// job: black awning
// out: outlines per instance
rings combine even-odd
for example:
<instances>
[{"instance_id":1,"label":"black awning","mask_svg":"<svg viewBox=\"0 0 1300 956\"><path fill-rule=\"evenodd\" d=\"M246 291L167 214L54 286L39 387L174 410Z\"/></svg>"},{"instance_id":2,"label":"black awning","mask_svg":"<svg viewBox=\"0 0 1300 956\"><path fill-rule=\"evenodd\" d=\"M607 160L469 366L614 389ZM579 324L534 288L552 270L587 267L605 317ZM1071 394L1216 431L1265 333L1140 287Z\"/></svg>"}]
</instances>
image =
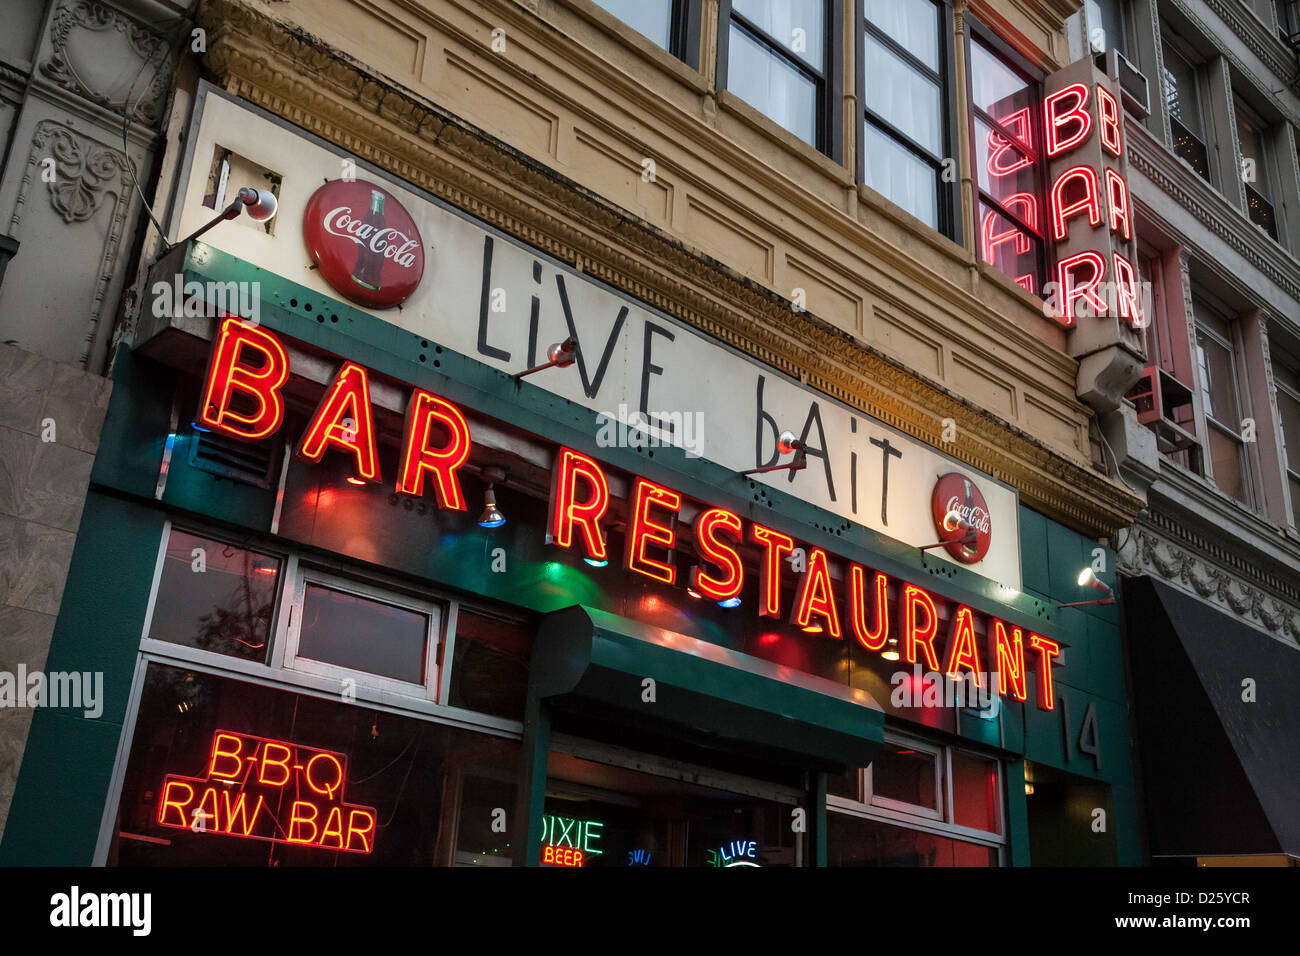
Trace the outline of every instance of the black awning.
<instances>
[{"instance_id":1,"label":"black awning","mask_svg":"<svg viewBox=\"0 0 1300 956\"><path fill-rule=\"evenodd\" d=\"M1300 649L1271 637L1159 581L1144 577L1124 581L1123 601L1135 682L1133 690L1151 856L1283 854L1300 855ZM1253 681L1253 702L1247 693L1247 681Z\"/></svg>"}]
</instances>

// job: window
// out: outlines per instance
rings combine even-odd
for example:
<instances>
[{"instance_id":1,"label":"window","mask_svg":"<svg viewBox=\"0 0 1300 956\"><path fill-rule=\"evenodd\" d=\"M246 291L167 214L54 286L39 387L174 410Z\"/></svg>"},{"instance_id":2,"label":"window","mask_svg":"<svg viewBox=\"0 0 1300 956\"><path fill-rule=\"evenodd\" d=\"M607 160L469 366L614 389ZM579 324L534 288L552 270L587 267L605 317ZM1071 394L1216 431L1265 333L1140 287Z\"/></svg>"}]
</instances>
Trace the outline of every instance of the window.
<instances>
[{"instance_id":1,"label":"window","mask_svg":"<svg viewBox=\"0 0 1300 956\"><path fill-rule=\"evenodd\" d=\"M1241 173L1249 219L1275 241L1279 238L1275 217L1270 180L1266 142L1268 131L1265 123L1252 109L1239 98L1235 98L1234 104L1241 161Z\"/></svg>"},{"instance_id":2,"label":"window","mask_svg":"<svg viewBox=\"0 0 1300 956\"><path fill-rule=\"evenodd\" d=\"M1045 252L1042 230L1042 165L1038 147L1039 84L1026 63L969 18L971 29L968 57L973 159L978 184L977 237L981 257L1031 293L1039 294L1043 287Z\"/></svg>"},{"instance_id":3,"label":"window","mask_svg":"<svg viewBox=\"0 0 1300 956\"><path fill-rule=\"evenodd\" d=\"M1280 421L1284 446L1284 460L1289 488L1293 526L1300 531L1300 358L1278 348L1273 345L1273 364L1275 395Z\"/></svg>"},{"instance_id":4,"label":"window","mask_svg":"<svg viewBox=\"0 0 1300 956\"><path fill-rule=\"evenodd\" d=\"M1089 45L1094 52L1103 53L1111 49L1118 49L1121 54L1127 55L1128 51L1123 4L1120 0L1086 0L1085 6Z\"/></svg>"},{"instance_id":5,"label":"window","mask_svg":"<svg viewBox=\"0 0 1300 956\"><path fill-rule=\"evenodd\" d=\"M719 48L719 76L724 77L726 88L796 136L834 158L839 154L834 107L837 99L831 87L839 85L837 50L832 42L834 18L826 0L723 0Z\"/></svg>"},{"instance_id":6,"label":"window","mask_svg":"<svg viewBox=\"0 0 1300 956\"><path fill-rule=\"evenodd\" d=\"M680 59L694 67L698 65L698 58L700 10L699 0L593 0L596 4Z\"/></svg>"},{"instance_id":7,"label":"window","mask_svg":"<svg viewBox=\"0 0 1300 956\"><path fill-rule=\"evenodd\" d=\"M282 559L174 528L167 539L148 638L261 663L267 659L277 586L282 568Z\"/></svg>"},{"instance_id":8,"label":"window","mask_svg":"<svg viewBox=\"0 0 1300 956\"><path fill-rule=\"evenodd\" d=\"M952 132L947 79L951 74L949 27L952 18L948 7L930 0L863 0L860 94L864 109L861 181L931 227L953 237L959 203L959 183L943 181L944 160L951 155Z\"/></svg>"},{"instance_id":9,"label":"window","mask_svg":"<svg viewBox=\"0 0 1300 956\"><path fill-rule=\"evenodd\" d=\"M903 737L887 730L886 740L871 766L853 778L841 777L828 780L828 858L831 865L998 866L1005 839L1000 761L960 748Z\"/></svg>"},{"instance_id":10,"label":"window","mask_svg":"<svg viewBox=\"0 0 1300 956\"><path fill-rule=\"evenodd\" d=\"M351 679L404 694L436 699L441 612L438 606L309 570L300 577L295 588L293 610L287 635L285 667L341 680Z\"/></svg>"},{"instance_id":11,"label":"window","mask_svg":"<svg viewBox=\"0 0 1300 956\"><path fill-rule=\"evenodd\" d=\"M1205 299L1194 300L1198 378L1206 426L1206 446L1212 479L1220 489L1248 506L1252 502L1242 432L1243 411L1239 399L1237 379L1233 324L1221 311L1213 308Z\"/></svg>"},{"instance_id":12,"label":"window","mask_svg":"<svg viewBox=\"0 0 1300 956\"><path fill-rule=\"evenodd\" d=\"M1206 129L1203 106L1205 79L1203 67L1193 63L1190 53L1166 30L1162 35L1165 97L1171 127L1172 145L1175 154L1186 161L1207 182L1211 181Z\"/></svg>"}]
</instances>

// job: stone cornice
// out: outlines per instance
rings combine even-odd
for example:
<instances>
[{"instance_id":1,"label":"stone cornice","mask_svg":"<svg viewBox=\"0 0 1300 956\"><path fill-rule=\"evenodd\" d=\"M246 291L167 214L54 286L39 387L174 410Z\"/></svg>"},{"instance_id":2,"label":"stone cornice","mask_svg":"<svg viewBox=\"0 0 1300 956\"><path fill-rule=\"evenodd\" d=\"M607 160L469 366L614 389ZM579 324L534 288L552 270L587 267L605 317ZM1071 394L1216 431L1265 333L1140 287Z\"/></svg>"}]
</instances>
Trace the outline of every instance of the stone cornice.
<instances>
[{"instance_id":1,"label":"stone cornice","mask_svg":"<svg viewBox=\"0 0 1300 956\"><path fill-rule=\"evenodd\" d=\"M1257 96L1270 102L1293 124L1300 124L1300 116L1295 109L1276 96L1268 77L1262 77L1216 39L1219 33L1214 24L1208 22L1194 6L1185 0L1171 0L1172 4L1195 29L1214 43L1217 50L1243 79L1253 87ZM1289 73L1278 71L1275 56L1268 55L1268 47L1261 43L1260 38L1245 21L1251 18L1246 10L1232 11L1228 4L1232 0L1209 0L1205 5L1246 44L1268 69L1281 79L1294 78L1296 68L1293 57Z\"/></svg>"},{"instance_id":2,"label":"stone cornice","mask_svg":"<svg viewBox=\"0 0 1300 956\"><path fill-rule=\"evenodd\" d=\"M306 129L505 232L628 293L763 362L1017 487L1024 504L1095 537L1130 523L1145 501L1126 487L1051 450L1026 433L895 362L807 312L794 312L786 300L611 204L527 156L405 90L304 31L237 0L209 0L198 13L209 34L205 65L224 89ZM941 441L944 418L956 421L960 440L946 444Z\"/></svg>"},{"instance_id":3,"label":"stone cornice","mask_svg":"<svg viewBox=\"0 0 1300 956\"><path fill-rule=\"evenodd\" d=\"M1297 80L1297 63L1295 55L1255 17L1236 0L1205 0L1205 5L1242 40L1255 56L1278 78L1290 85Z\"/></svg>"}]
</instances>

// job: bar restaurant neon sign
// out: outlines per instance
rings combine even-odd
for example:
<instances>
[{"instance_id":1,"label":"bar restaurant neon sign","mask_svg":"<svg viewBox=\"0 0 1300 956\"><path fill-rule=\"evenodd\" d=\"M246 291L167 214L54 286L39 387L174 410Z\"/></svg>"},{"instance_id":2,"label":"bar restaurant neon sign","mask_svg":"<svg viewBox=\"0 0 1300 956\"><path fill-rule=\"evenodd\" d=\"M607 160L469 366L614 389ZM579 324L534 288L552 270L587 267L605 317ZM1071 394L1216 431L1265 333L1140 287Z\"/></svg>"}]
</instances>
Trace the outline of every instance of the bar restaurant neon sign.
<instances>
[{"instance_id":1,"label":"bar restaurant neon sign","mask_svg":"<svg viewBox=\"0 0 1300 956\"><path fill-rule=\"evenodd\" d=\"M810 546L788 622L842 641L849 633L866 651L883 652L895 630L906 661L940 671L939 612L935 596L920 586L901 581L900 615L891 621L887 576L850 561L842 581L848 593L837 596L831 572L831 554ZM230 317L222 322L206 373L197 423L237 439L257 442L275 433L284 422L282 389L289 376L289 355L277 337L267 330ZM689 585L700 594L721 602L737 599L745 587L745 568L737 548L746 541L760 548L758 616L782 619L781 584L797 540L718 506L700 511L692 530L700 563L690 571ZM421 497L427 477L441 508L466 510L457 472L469 457L471 442L467 421L456 405L415 387L408 406L396 492ZM330 449L352 457L358 482L381 481L366 369L344 360L299 441L296 454L315 463ZM602 524L612 500L603 466L581 452L561 446L555 453L547 524L547 542L602 563L610 559ZM630 499L622 563L626 569L668 586L679 585L678 567L655 556L651 549L666 552L676 548L682 495L668 487L637 476ZM990 617L988 649L997 692L1024 702L1027 697L1025 643L1037 654L1038 708L1050 711L1055 707L1052 667L1062 648L1057 642ZM956 678L968 671L978 687L983 687L984 668L972 608L958 604L953 610L943 670Z\"/></svg>"},{"instance_id":2,"label":"bar restaurant neon sign","mask_svg":"<svg viewBox=\"0 0 1300 956\"><path fill-rule=\"evenodd\" d=\"M375 809L343 802L346 773L346 755L283 741L220 730L214 734L204 777L166 776L158 809L159 825L221 835L330 850L368 854L373 851L377 817Z\"/></svg>"}]
</instances>

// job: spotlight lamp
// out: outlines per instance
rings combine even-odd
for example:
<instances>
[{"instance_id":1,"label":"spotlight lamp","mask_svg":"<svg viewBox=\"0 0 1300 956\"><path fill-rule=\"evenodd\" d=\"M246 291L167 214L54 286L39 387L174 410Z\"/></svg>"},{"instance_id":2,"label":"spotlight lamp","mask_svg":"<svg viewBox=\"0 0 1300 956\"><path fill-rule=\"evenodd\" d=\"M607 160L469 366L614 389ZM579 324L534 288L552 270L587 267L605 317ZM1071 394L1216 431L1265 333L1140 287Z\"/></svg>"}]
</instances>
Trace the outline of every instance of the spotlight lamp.
<instances>
[{"instance_id":1,"label":"spotlight lamp","mask_svg":"<svg viewBox=\"0 0 1300 956\"><path fill-rule=\"evenodd\" d=\"M807 465L806 446L791 431L783 431L778 438L777 448L779 455L794 454L793 459L787 463L755 468L739 472L743 476L780 471L796 472L805 469Z\"/></svg>"},{"instance_id":2,"label":"spotlight lamp","mask_svg":"<svg viewBox=\"0 0 1300 956\"><path fill-rule=\"evenodd\" d=\"M245 211L253 221L266 222L273 218L279 209L276 197L270 190L242 186L232 202L208 223L181 241L167 248L170 249L196 239L220 223L238 218Z\"/></svg>"},{"instance_id":3,"label":"spotlight lamp","mask_svg":"<svg viewBox=\"0 0 1300 956\"><path fill-rule=\"evenodd\" d=\"M897 661L901 658L898 649L898 642L896 637L890 636L885 648L881 654L882 659L889 661Z\"/></svg>"},{"instance_id":4,"label":"spotlight lamp","mask_svg":"<svg viewBox=\"0 0 1300 956\"><path fill-rule=\"evenodd\" d=\"M965 534L959 538L948 539L923 546L918 549L922 552L939 547L945 547L955 544L974 546L977 542L977 529L972 525L956 510L950 510L945 515L942 522L942 529L950 534L965 528Z\"/></svg>"},{"instance_id":5,"label":"spotlight lamp","mask_svg":"<svg viewBox=\"0 0 1300 956\"><path fill-rule=\"evenodd\" d=\"M547 362L516 374L512 377L517 380L552 367L565 368L575 363L577 343L575 339L569 338L562 342L552 344L547 350Z\"/></svg>"},{"instance_id":6,"label":"spotlight lamp","mask_svg":"<svg viewBox=\"0 0 1300 956\"><path fill-rule=\"evenodd\" d=\"M507 521L504 515L498 508L495 496L494 487L495 483L505 481L506 473L504 469L496 466L489 466L481 470L481 477L487 482L484 494L484 508L477 522L480 527L488 529L497 528L504 525Z\"/></svg>"},{"instance_id":7,"label":"spotlight lamp","mask_svg":"<svg viewBox=\"0 0 1300 956\"><path fill-rule=\"evenodd\" d=\"M1080 587L1090 586L1100 590L1104 593L1104 597L1095 600L1058 604L1058 608L1090 606L1109 606L1115 603L1114 590L1098 579L1091 566L1087 566L1078 574L1077 583Z\"/></svg>"}]
</instances>

